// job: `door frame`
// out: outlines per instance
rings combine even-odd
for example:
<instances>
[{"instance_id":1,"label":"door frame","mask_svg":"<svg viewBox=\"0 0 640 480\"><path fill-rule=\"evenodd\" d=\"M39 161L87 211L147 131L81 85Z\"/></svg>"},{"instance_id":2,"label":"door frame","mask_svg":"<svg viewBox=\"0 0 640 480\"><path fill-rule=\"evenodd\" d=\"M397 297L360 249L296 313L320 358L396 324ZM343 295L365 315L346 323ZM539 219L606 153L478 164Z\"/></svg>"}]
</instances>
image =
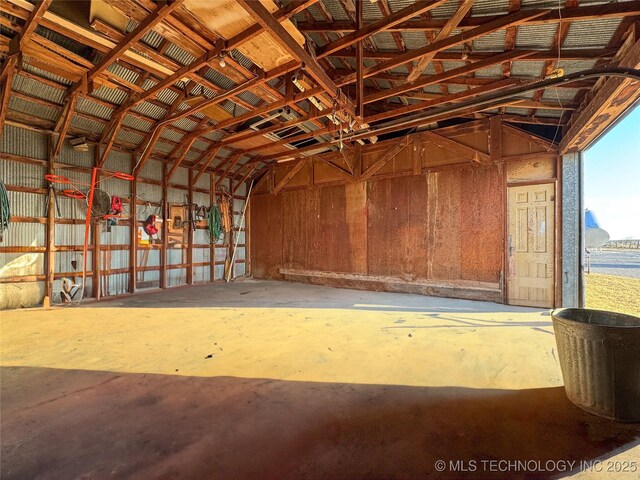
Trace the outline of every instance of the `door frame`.
<instances>
[{"instance_id":1,"label":"door frame","mask_svg":"<svg viewBox=\"0 0 640 480\"><path fill-rule=\"evenodd\" d=\"M508 254L509 248L508 234L509 230L509 188L552 184L554 187L554 216L553 243L554 247L553 262L553 299L552 304L553 308L557 307L558 298L561 298L561 292L559 292L559 273L561 265L561 254L559 250L560 233L559 224L561 224L561 203L559 200L561 192L559 192L559 184L556 171L556 178L515 182L504 182L505 186L503 194L504 198L503 261L503 273L502 277L503 291L503 303L508 306L508 272L509 258Z\"/></svg>"}]
</instances>

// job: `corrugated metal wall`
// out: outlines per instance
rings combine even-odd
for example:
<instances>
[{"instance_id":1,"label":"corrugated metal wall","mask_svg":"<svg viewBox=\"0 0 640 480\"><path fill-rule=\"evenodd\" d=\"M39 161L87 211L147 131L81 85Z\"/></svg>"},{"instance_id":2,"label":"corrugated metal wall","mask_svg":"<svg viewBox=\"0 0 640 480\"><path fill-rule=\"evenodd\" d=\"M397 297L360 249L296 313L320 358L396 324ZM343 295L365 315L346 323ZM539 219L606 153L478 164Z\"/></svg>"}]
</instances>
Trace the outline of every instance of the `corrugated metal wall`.
<instances>
[{"instance_id":1,"label":"corrugated metal wall","mask_svg":"<svg viewBox=\"0 0 640 480\"><path fill-rule=\"evenodd\" d=\"M8 187L13 221L0 244L0 309L34 306L42 303L45 293L48 183L44 179L47 169L48 138L45 134L5 124L0 151L0 178ZM89 237L85 297L122 295L131 292L131 255L132 228L136 233L150 214L161 220L164 205L188 203L189 170L180 166L169 181L167 199L163 199L163 165L160 161L150 160L142 167L136 187L137 210L135 222L131 221L133 183L106 173L100 175L97 187L104 190L111 196L118 195L123 201L123 215L111 226L102 221L98 227L100 249L94 262L92 227ZM85 222L87 208L85 200L65 197L61 192L71 185L55 184L56 203L54 241L56 249L53 258L54 281L51 302L60 303L63 278L69 278L72 283L81 284ZM230 239L222 239L211 249L208 230L203 226L193 232L191 254L186 244L176 248L166 247L166 287L222 280ZM66 176L81 192L89 189L92 170L97 153L91 145L88 152L75 151L66 141L57 160L56 174ZM152 246L136 245L137 269L136 290L160 287L162 258L162 248L157 244ZM104 170L131 173L134 166L132 154L112 149L104 165ZM209 208L212 202L210 175L202 175L194 186L193 202ZM245 274L244 232L236 231L240 235L236 258L235 276ZM235 226L239 226L247 187L241 186L233 203ZM94 264L100 271L100 291L92 289ZM228 191L231 186L227 179L222 184ZM186 265L190 255L193 264L189 270ZM192 279L186 278L191 269Z\"/></svg>"}]
</instances>

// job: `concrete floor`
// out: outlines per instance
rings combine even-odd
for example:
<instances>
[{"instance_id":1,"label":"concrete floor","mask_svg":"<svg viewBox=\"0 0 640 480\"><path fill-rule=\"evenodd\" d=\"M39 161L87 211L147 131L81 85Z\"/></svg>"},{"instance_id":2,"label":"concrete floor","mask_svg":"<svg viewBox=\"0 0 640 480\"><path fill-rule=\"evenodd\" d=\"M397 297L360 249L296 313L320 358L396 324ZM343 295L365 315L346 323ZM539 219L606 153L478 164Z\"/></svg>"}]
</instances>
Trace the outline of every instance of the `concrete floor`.
<instances>
[{"instance_id":1,"label":"concrete floor","mask_svg":"<svg viewBox=\"0 0 640 480\"><path fill-rule=\"evenodd\" d=\"M569 403L564 393L550 317L546 311L477 302L388 293L367 292L279 282L243 281L232 284L183 288L75 307L1 312L1 478L138 478L301 479L548 478L567 475L588 478L614 478L606 468L618 468L617 479L640 479L640 424L618 424L586 414ZM446 461L443 473L437 471L437 459ZM527 461L516 466L498 461Z\"/></svg>"}]
</instances>

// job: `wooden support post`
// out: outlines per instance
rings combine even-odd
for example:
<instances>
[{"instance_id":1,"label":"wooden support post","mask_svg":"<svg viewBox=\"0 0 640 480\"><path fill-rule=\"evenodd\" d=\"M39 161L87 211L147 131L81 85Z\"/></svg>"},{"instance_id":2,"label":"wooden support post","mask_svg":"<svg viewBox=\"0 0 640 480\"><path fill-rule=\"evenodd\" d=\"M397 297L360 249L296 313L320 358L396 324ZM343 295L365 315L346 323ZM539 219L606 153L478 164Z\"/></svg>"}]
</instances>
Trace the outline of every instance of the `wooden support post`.
<instances>
[{"instance_id":1,"label":"wooden support post","mask_svg":"<svg viewBox=\"0 0 640 480\"><path fill-rule=\"evenodd\" d=\"M364 85L363 72L364 68L363 55L363 49L364 45L362 38L356 43L356 115L361 121L364 116ZM364 25L363 18L363 2L357 0L356 5L356 28L358 31L362 29Z\"/></svg>"},{"instance_id":2,"label":"wooden support post","mask_svg":"<svg viewBox=\"0 0 640 480\"><path fill-rule=\"evenodd\" d=\"M187 237L187 254L186 281L187 285L191 285L193 282L193 248L194 228L194 224L190 223L188 228ZM187 201L190 214L190 220L195 223L195 216L192 208L193 200L193 169L188 169L188 191L187 195L188 201Z\"/></svg>"},{"instance_id":3,"label":"wooden support post","mask_svg":"<svg viewBox=\"0 0 640 480\"><path fill-rule=\"evenodd\" d=\"M210 238L210 281L212 284L215 280L215 241ZM210 186L209 190L210 204L212 208L215 201L215 189L216 187L215 176L214 172L209 174Z\"/></svg>"},{"instance_id":4,"label":"wooden support post","mask_svg":"<svg viewBox=\"0 0 640 480\"><path fill-rule=\"evenodd\" d=\"M251 205L252 204L248 203L247 204L245 212L244 228L245 262L245 276L248 277L251 275L251 252L250 229ZM250 198L246 198L244 202L249 202ZM312 173L311 177L313 182L313 166L312 169Z\"/></svg>"},{"instance_id":5,"label":"wooden support post","mask_svg":"<svg viewBox=\"0 0 640 480\"><path fill-rule=\"evenodd\" d=\"M227 249L227 257L229 260L229 273L225 272L225 282L227 278L233 280L234 278L235 268L233 263L234 255L234 243L235 239L234 224L234 197L233 193L232 193L230 201L231 227L229 234L230 235L226 235L228 244ZM233 192L234 183L233 176L229 176L229 192L232 192Z\"/></svg>"},{"instance_id":6,"label":"wooden support post","mask_svg":"<svg viewBox=\"0 0 640 480\"><path fill-rule=\"evenodd\" d=\"M137 281L137 221L137 177L135 177L131 184L130 215L130 248L129 252L130 274L129 293L135 293ZM131 169L132 171L135 164L136 157L135 154L131 156Z\"/></svg>"},{"instance_id":7,"label":"wooden support post","mask_svg":"<svg viewBox=\"0 0 640 480\"><path fill-rule=\"evenodd\" d=\"M355 180L357 180L361 177L362 171L362 150L361 146L358 142L355 146L355 157L353 161L353 169L352 174Z\"/></svg>"},{"instance_id":8,"label":"wooden support post","mask_svg":"<svg viewBox=\"0 0 640 480\"><path fill-rule=\"evenodd\" d=\"M419 135L413 135L412 142L412 160L413 174L418 175L422 173L422 144L421 139Z\"/></svg>"},{"instance_id":9,"label":"wooden support post","mask_svg":"<svg viewBox=\"0 0 640 480\"><path fill-rule=\"evenodd\" d=\"M99 222L94 222L90 227L92 238L92 244L93 248L92 257L92 296L99 300L101 296L101 258L103 254L101 250L101 228ZM98 145L94 147L94 168L96 168L100 161L100 147ZM97 186L100 179L100 172L96 169L94 181ZM89 217L89 221L91 224L91 212L89 208L87 214ZM108 278L106 280L108 283Z\"/></svg>"},{"instance_id":10,"label":"wooden support post","mask_svg":"<svg viewBox=\"0 0 640 480\"><path fill-rule=\"evenodd\" d=\"M161 241L160 258L160 272L159 285L161 289L167 289L167 256L168 234L168 210L167 199L168 183L167 179L168 175L167 163L162 163L162 198L161 202L162 216Z\"/></svg>"},{"instance_id":11,"label":"wooden support post","mask_svg":"<svg viewBox=\"0 0 640 480\"><path fill-rule=\"evenodd\" d=\"M2 139L9 101L13 79L16 67L17 56L14 56L7 59L5 64L2 68L2 72L4 79L1 89L0 110L0 140Z\"/></svg>"},{"instance_id":12,"label":"wooden support post","mask_svg":"<svg viewBox=\"0 0 640 480\"><path fill-rule=\"evenodd\" d=\"M44 307L47 308L51 306L53 302L53 294L55 263L55 204L53 187L50 183L48 192L49 198L47 211L46 230L46 248L44 262L44 266L46 274L45 286ZM47 171L48 174L54 174L54 160L52 156L53 151L54 140L50 135L49 140L49 159Z\"/></svg>"},{"instance_id":13,"label":"wooden support post","mask_svg":"<svg viewBox=\"0 0 640 480\"><path fill-rule=\"evenodd\" d=\"M491 116L489 123L489 148L490 160L492 163L499 162L502 158L502 120L500 116Z\"/></svg>"}]
</instances>

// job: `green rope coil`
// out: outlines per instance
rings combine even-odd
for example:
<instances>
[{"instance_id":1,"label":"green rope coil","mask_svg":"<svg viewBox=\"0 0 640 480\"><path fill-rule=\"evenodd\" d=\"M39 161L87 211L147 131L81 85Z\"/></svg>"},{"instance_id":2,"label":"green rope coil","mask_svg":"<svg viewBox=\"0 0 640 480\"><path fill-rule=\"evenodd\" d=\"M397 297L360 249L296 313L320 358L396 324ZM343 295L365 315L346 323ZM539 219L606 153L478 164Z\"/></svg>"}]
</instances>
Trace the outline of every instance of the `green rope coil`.
<instances>
[{"instance_id":1,"label":"green rope coil","mask_svg":"<svg viewBox=\"0 0 640 480\"><path fill-rule=\"evenodd\" d=\"M10 207L8 195L7 190L3 182L0 181L0 241L2 238L2 233L7 230L9 226L11 213L10 212Z\"/></svg>"},{"instance_id":2,"label":"green rope coil","mask_svg":"<svg viewBox=\"0 0 640 480\"><path fill-rule=\"evenodd\" d=\"M217 243L222 236L222 221L220 212L217 205L212 205L209 211L208 218L208 228L210 235L211 243Z\"/></svg>"}]
</instances>

